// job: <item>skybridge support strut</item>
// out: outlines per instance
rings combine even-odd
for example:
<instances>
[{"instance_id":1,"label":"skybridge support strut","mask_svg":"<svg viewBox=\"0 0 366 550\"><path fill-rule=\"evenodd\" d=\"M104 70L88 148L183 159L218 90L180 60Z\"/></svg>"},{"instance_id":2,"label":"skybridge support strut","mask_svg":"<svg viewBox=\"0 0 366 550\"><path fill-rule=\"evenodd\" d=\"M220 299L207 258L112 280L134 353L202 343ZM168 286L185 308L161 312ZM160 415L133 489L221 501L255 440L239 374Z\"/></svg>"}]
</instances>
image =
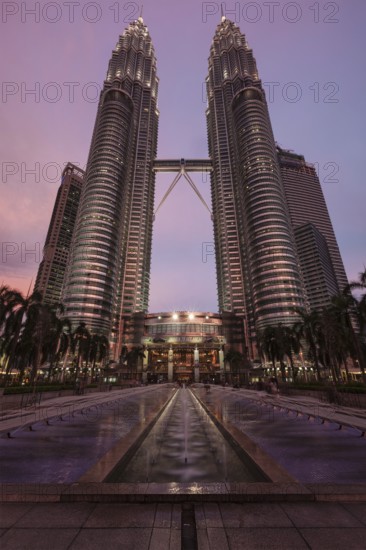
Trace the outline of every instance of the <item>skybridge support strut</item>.
<instances>
[{"instance_id":1,"label":"skybridge support strut","mask_svg":"<svg viewBox=\"0 0 366 550\"><path fill-rule=\"evenodd\" d=\"M157 213L180 179L183 176L191 187L210 214L212 220L212 214L210 209L191 177L190 177L189 172L209 172L213 171L211 159L181 159L177 160L163 159L163 160L154 160L153 170L156 172L178 172L160 202L154 214L154 220Z\"/></svg>"}]
</instances>

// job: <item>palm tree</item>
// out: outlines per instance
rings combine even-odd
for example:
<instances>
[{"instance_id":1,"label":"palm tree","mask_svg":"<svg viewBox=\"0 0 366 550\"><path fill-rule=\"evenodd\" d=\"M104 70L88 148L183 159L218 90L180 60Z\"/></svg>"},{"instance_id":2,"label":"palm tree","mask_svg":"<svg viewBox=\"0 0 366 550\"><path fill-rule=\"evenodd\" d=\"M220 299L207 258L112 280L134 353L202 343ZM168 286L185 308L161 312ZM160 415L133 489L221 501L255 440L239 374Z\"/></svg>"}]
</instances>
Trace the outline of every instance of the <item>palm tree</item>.
<instances>
[{"instance_id":1,"label":"palm tree","mask_svg":"<svg viewBox=\"0 0 366 550\"><path fill-rule=\"evenodd\" d=\"M48 332L50 323L48 307L40 302L34 302L29 307L25 318L21 325L20 333L15 332L8 340L8 349L11 350L13 359L12 368L15 366L19 369L20 382L21 382L26 368L31 366L31 384L35 381L39 366L41 365L43 357L43 345Z\"/></svg>"},{"instance_id":2,"label":"palm tree","mask_svg":"<svg viewBox=\"0 0 366 550\"><path fill-rule=\"evenodd\" d=\"M5 323L5 326L3 334L3 347L7 357L7 364L5 378L5 385L6 385L9 374L13 368L16 361L16 356L20 349L18 343L22 332L25 328L25 324L27 323L27 319L35 314L35 310L41 305L42 297L39 292L34 292L26 297L25 297L19 292L15 291L11 291L11 297L9 294L9 299L12 305L8 312Z\"/></svg>"},{"instance_id":3,"label":"palm tree","mask_svg":"<svg viewBox=\"0 0 366 550\"><path fill-rule=\"evenodd\" d=\"M65 320L61 320L57 315L63 311L59 304L50 305L39 302L34 302L30 306L23 324L19 340L21 345L17 348L22 350L28 360L28 366L31 365L31 370L30 383L34 385L37 376L38 370L48 359L50 363L49 372L49 379L51 373L53 364L60 351L60 340L64 327L70 324Z\"/></svg>"},{"instance_id":4,"label":"palm tree","mask_svg":"<svg viewBox=\"0 0 366 550\"><path fill-rule=\"evenodd\" d=\"M86 326L85 322L80 322L80 323L75 330L72 336L71 342L72 346L72 351L77 354L74 364L75 364L75 371L74 376L75 382L79 375L80 370L81 366L81 362L88 357L90 340L91 336L89 331Z\"/></svg>"},{"instance_id":5,"label":"palm tree","mask_svg":"<svg viewBox=\"0 0 366 550\"><path fill-rule=\"evenodd\" d=\"M300 320L293 325L294 329L299 336L300 339L304 339L309 347L310 354L315 366L318 381L322 380L320 369L318 348L321 341L321 323L319 311L314 310L310 312L300 308L295 308L296 313L298 313Z\"/></svg>"},{"instance_id":6,"label":"palm tree","mask_svg":"<svg viewBox=\"0 0 366 550\"><path fill-rule=\"evenodd\" d=\"M293 358L293 354L298 355L301 349L301 344L299 335L295 328L296 327L284 326L283 328L284 334L283 338L284 342L284 351L287 356L289 360L292 374L292 379L294 383L297 375L297 371L295 368Z\"/></svg>"},{"instance_id":7,"label":"palm tree","mask_svg":"<svg viewBox=\"0 0 366 550\"><path fill-rule=\"evenodd\" d=\"M32 303L28 310L27 317L24 324L24 329L22 335L26 341L28 340L30 344L31 356L31 367L30 384L35 388L38 370L43 361L43 350L45 343L46 343L52 320L52 311L49 305L38 303Z\"/></svg>"},{"instance_id":8,"label":"palm tree","mask_svg":"<svg viewBox=\"0 0 366 550\"><path fill-rule=\"evenodd\" d=\"M21 335L16 343L15 350L15 361L14 366L18 372L18 384L22 384L22 383L26 369L30 367L32 363L34 350L34 342L31 334L26 331L22 331Z\"/></svg>"},{"instance_id":9,"label":"palm tree","mask_svg":"<svg viewBox=\"0 0 366 550\"><path fill-rule=\"evenodd\" d=\"M344 289L343 294L348 298L347 311L343 311L349 318L348 324L350 327L350 331L353 344L362 374L364 383L366 384L366 291L358 298L357 298L352 295L352 291L357 290L364 290L366 287L366 268L364 271L359 274L359 281L352 281Z\"/></svg>"},{"instance_id":10,"label":"palm tree","mask_svg":"<svg viewBox=\"0 0 366 550\"><path fill-rule=\"evenodd\" d=\"M11 312L14 306L16 305L15 296L13 292L7 285L1 285L0 288L0 333L1 335L5 327L7 317Z\"/></svg>"},{"instance_id":11,"label":"palm tree","mask_svg":"<svg viewBox=\"0 0 366 550\"><path fill-rule=\"evenodd\" d=\"M349 376L347 358L349 354L349 335L335 306L332 304L323 309L320 315L321 329L319 336L320 344L320 352L322 355L322 363L329 366L333 377L333 381L341 380L341 365L344 364L348 380Z\"/></svg>"},{"instance_id":12,"label":"palm tree","mask_svg":"<svg viewBox=\"0 0 366 550\"><path fill-rule=\"evenodd\" d=\"M61 308L59 304L51 305L51 314L50 324L45 343L44 342L43 351L45 359L49 361L49 365L48 380L50 380L53 373L54 366L67 355L70 346L71 326L70 320L66 317L60 317L63 313L63 308Z\"/></svg>"},{"instance_id":13,"label":"palm tree","mask_svg":"<svg viewBox=\"0 0 366 550\"><path fill-rule=\"evenodd\" d=\"M7 285L1 285L0 290L0 352L2 355L2 362L4 359L5 365L8 358L7 351L9 348L9 341L11 338L11 334L6 335L6 324L8 319L17 303L16 295L14 293Z\"/></svg>"},{"instance_id":14,"label":"palm tree","mask_svg":"<svg viewBox=\"0 0 366 550\"><path fill-rule=\"evenodd\" d=\"M286 326L281 323L274 326L267 326L259 336L259 345L263 353L272 363L275 376L276 374L276 360L280 363L282 381L286 383L286 366L284 360L286 354L287 356L289 352L289 337ZM292 355L291 360L292 362Z\"/></svg>"},{"instance_id":15,"label":"palm tree","mask_svg":"<svg viewBox=\"0 0 366 550\"><path fill-rule=\"evenodd\" d=\"M93 334L90 343L89 358L92 364L91 377L91 382L93 382L96 364L97 362L101 363L107 356L109 348L109 342L105 335Z\"/></svg>"},{"instance_id":16,"label":"palm tree","mask_svg":"<svg viewBox=\"0 0 366 550\"><path fill-rule=\"evenodd\" d=\"M347 287L345 288L349 288L351 290L358 289L363 290L361 289L366 289L366 268L364 268L364 271L359 273L359 281L351 281Z\"/></svg>"},{"instance_id":17,"label":"palm tree","mask_svg":"<svg viewBox=\"0 0 366 550\"><path fill-rule=\"evenodd\" d=\"M275 333L275 328L272 326L266 326L263 332L259 334L259 346L264 356L266 356L272 364L274 372L275 374L276 371L277 347Z\"/></svg>"}]
</instances>

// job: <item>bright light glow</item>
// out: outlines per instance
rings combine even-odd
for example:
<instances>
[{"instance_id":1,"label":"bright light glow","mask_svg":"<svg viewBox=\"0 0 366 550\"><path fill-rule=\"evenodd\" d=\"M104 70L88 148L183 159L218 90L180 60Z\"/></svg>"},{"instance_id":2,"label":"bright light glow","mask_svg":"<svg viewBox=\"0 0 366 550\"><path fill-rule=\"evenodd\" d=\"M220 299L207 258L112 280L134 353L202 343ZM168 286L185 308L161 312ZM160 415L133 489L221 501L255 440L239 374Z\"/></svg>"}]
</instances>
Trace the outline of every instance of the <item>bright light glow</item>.
<instances>
[{"instance_id":1,"label":"bright light glow","mask_svg":"<svg viewBox=\"0 0 366 550\"><path fill-rule=\"evenodd\" d=\"M178 318L178 314L174 313L172 316L173 320L177 320Z\"/></svg>"},{"instance_id":2,"label":"bright light glow","mask_svg":"<svg viewBox=\"0 0 366 550\"><path fill-rule=\"evenodd\" d=\"M194 316L191 312L188 317L189 317L190 320L193 320L194 318Z\"/></svg>"},{"instance_id":3,"label":"bright light glow","mask_svg":"<svg viewBox=\"0 0 366 550\"><path fill-rule=\"evenodd\" d=\"M209 316L204 317L207 319L205 320L209 319Z\"/></svg>"}]
</instances>

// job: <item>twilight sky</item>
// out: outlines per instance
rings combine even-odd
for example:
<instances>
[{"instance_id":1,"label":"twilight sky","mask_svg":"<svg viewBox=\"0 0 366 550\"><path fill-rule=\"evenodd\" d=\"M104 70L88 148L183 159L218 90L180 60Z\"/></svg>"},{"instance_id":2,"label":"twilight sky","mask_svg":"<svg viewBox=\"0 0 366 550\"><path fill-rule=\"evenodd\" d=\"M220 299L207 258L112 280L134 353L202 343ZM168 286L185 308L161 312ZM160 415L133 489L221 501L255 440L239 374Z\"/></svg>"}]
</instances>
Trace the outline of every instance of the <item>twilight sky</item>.
<instances>
[{"instance_id":1,"label":"twilight sky","mask_svg":"<svg viewBox=\"0 0 366 550\"><path fill-rule=\"evenodd\" d=\"M96 112L98 91L102 85L111 53L120 33L140 12L140 2L41 2L32 15L36 2L3 2L0 38L2 95L0 156L2 169L1 192L0 239L2 249L0 281L25 291L36 274L63 166L69 161L85 167ZM282 147L304 154L306 160L317 164L320 178L348 276L354 280L366 262L365 172L365 100L366 80L365 61L366 41L365 35L366 5L365 0L340 0L336 2L300 0L296 2L278 1L226 2L226 13L245 33L256 58L260 76L265 84L275 138ZM193 0L144 0L143 16L153 39L158 62L160 122L158 156L162 158L207 157L204 83L211 40L220 18L218 3ZM210 216L182 178L158 213L154 228L150 311L184 310L217 311L217 305L214 257L211 253L213 237ZM156 184L156 206L171 181L170 175L159 175ZM194 178L204 198L210 203L209 181L204 174Z\"/></svg>"}]
</instances>

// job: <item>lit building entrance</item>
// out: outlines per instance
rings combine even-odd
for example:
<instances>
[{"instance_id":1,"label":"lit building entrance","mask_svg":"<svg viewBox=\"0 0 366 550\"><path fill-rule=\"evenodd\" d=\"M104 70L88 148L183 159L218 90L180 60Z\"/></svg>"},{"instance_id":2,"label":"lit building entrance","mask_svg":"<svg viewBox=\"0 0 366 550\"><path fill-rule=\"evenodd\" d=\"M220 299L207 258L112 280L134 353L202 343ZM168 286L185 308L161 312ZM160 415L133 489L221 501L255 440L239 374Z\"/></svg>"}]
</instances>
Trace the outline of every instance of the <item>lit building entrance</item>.
<instances>
[{"instance_id":1,"label":"lit building entrance","mask_svg":"<svg viewBox=\"0 0 366 550\"><path fill-rule=\"evenodd\" d=\"M231 348L243 345L243 325L242 320L234 315L221 315L216 313L179 311L173 312L143 314L135 314L124 319L125 350L141 349L140 357L136 355L134 364L128 366L128 361L122 361L122 377L135 378L153 382L166 381L196 382L200 381L215 382L223 381L225 374L225 351L228 345Z\"/></svg>"}]
</instances>

